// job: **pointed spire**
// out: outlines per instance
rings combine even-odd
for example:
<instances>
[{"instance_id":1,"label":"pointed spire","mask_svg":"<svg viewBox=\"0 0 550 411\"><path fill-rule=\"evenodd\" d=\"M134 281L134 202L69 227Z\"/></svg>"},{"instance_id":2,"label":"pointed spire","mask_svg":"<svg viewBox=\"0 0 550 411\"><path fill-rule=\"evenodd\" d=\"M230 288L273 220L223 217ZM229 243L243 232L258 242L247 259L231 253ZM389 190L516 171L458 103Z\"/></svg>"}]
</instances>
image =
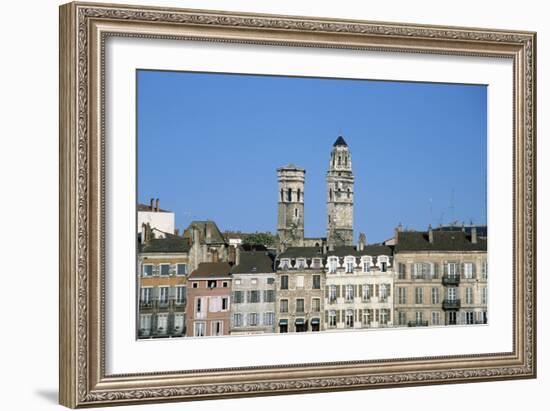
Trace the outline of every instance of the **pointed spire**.
<instances>
[{"instance_id":1,"label":"pointed spire","mask_svg":"<svg viewBox=\"0 0 550 411\"><path fill-rule=\"evenodd\" d=\"M340 135L337 139L333 145L334 147L339 146L347 146L347 144L343 137L343 136Z\"/></svg>"}]
</instances>

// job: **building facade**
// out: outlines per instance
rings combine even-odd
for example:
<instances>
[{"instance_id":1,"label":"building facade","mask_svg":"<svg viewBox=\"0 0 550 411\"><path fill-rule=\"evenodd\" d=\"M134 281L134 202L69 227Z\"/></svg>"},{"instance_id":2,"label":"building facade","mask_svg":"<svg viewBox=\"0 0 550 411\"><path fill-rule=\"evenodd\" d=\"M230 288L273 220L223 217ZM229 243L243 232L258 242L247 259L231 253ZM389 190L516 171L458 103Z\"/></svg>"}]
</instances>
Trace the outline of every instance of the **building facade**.
<instances>
[{"instance_id":1,"label":"building facade","mask_svg":"<svg viewBox=\"0 0 550 411\"><path fill-rule=\"evenodd\" d=\"M231 335L244 335L270 333L275 333L275 315L276 277L274 269L274 262L272 257L267 251L242 251L241 248L237 248L236 264L231 268L232 284L231 327L230 331Z\"/></svg>"},{"instance_id":2,"label":"building facade","mask_svg":"<svg viewBox=\"0 0 550 411\"><path fill-rule=\"evenodd\" d=\"M393 323L393 285L394 275L392 249L383 245L364 245L364 235L361 239L357 247L341 246L328 251L326 261L325 318L325 330L342 329L391 327Z\"/></svg>"},{"instance_id":3,"label":"building facade","mask_svg":"<svg viewBox=\"0 0 550 411\"><path fill-rule=\"evenodd\" d=\"M439 230L430 228L426 231L396 231L394 255L397 273L394 284L394 314L397 326L423 326L483 324L487 323L487 238L477 235L478 227L472 227L467 230L456 227L452 229Z\"/></svg>"},{"instance_id":4,"label":"building facade","mask_svg":"<svg viewBox=\"0 0 550 411\"><path fill-rule=\"evenodd\" d=\"M277 256L276 264L277 274L276 289L277 295L276 312L276 333L320 331L324 322L323 313L324 289L325 284L324 257L322 247L290 247Z\"/></svg>"},{"instance_id":5,"label":"building facade","mask_svg":"<svg viewBox=\"0 0 550 411\"><path fill-rule=\"evenodd\" d=\"M146 233L144 243L140 244L137 263L138 271L137 281L138 285L138 308L137 331L138 338L169 337L178 337L185 336L186 328L187 276L188 276L190 243L182 237L167 234L164 238L148 238ZM146 231L150 231L150 227L146 227Z\"/></svg>"},{"instance_id":6,"label":"building facade","mask_svg":"<svg viewBox=\"0 0 550 411\"><path fill-rule=\"evenodd\" d=\"M197 269L192 272L188 278L187 336L192 337L199 337L229 335L230 329L231 297L231 266L226 262L211 262L209 263L200 263Z\"/></svg>"}]
</instances>

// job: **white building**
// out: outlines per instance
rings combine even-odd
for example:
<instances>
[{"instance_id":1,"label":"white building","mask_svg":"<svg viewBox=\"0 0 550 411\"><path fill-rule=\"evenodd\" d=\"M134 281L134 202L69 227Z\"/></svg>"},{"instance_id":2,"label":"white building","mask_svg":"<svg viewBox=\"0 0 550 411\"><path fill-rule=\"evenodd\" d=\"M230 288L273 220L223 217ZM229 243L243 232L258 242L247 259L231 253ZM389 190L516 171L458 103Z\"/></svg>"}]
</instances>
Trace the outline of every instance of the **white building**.
<instances>
[{"instance_id":1,"label":"white building","mask_svg":"<svg viewBox=\"0 0 550 411\"><path fill-rule=\"evenodd\" d=\"M165 210L160 209L160 204L159 199L151 199L150 205L140 204L137 205L137 231L139 238L143 238L143 226L147 224L151 227L155 238L164 238L166 233L171 234L175 234L175 213Z\"/></svg>"}]
</instances>

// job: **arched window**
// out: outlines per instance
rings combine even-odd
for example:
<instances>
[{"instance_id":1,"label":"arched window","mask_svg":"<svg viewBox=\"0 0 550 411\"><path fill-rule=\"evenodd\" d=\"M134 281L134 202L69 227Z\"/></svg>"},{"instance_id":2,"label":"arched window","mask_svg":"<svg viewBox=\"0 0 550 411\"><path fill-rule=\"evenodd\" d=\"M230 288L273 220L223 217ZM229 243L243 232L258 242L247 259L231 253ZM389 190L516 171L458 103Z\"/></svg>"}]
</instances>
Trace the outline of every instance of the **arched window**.
<instances>
[{"instance_id":1,"label":"arched window","mask_svg":"<svg viewBox=\"0 0 550 411\"><path fill-rule=\"evenodd\" d=\"M332 187L331 189L330 187L329 192L329 200L332 201L333 197Z\"/></svg>"},{"instance_id":2,"label":"arched window","mask_svg":"<svg viewBox=\"0 0 550 411\"><path fill-rule=\"evenodd\" d=\"M280 191L280 201L283 202L284 200L284 193L282 188Z\"/></svg>"},{"instance_id":3,"label":"arched window","mask_svg":"<svg viewBox=\"0 0 550 411\"><path fill-rule=\"evenodd\" d=\"M292 192L291 188L288 188L287 193L287 201L291 202L292 200Z\"/></svg>"},{"instance_id":4,"label":"arched window","mask_svg":"<svg viewBox=\"0 0 550 411\"><path fill-rule=\"evenodd\" d=\"M301 191L298 187L297 192L297 201L299 202L301 201L300 199L301 195Z\"/></svg>"},{"instance_id":5,"label":"arched window","mask_svg":"<svg viewBox=\"0 0 550 411\"><path fill-rule=\"evenodd\" d=\"M350 189L348 187L347 192L347 198L349 199L351 195Z\"/></svg>"},{"instance_id":6,"label":"arched window","mask_svg":"<svg viewBox=\"0 0 550 411\"><path fill-rule=\"evenodd\" d=\"M298 208L295 208L295 216L296 218L299 217L299 213Z\"/></svg>"},{"instance_id":7,"label":"arched window","mask_svg":"<svg viewBox=\"0 0 550 411\"><path fill-rule=\"evenodd\" d=\"M344 158L344 163L347 167L348 162L348 158L347 154Z\"/></svg>"},{"instance_id":8,"label":"arched window","mask_svg":"<svg viewBox=\"0 0 550 411\"><path fill-rule=\"evenodd\" d=\"M341 156L338 156L338 164L340 167L341 163Z\"/></svg>"}]
</instances>

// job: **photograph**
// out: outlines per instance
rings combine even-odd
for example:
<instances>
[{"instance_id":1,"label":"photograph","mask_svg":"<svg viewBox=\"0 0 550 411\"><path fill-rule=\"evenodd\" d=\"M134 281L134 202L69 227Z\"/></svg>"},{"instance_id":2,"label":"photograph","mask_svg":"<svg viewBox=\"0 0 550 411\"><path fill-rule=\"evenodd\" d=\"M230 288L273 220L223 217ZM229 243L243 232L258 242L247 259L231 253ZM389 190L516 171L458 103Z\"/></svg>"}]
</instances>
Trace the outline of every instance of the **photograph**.
<instances>
[{"instance_id":1,"label":"photograph","mask_svg":"<svg viewBox=\"0 0 550 411\"><path fill-rule=\"evenodd\" d=\"M487 243L487 85L480 84L441 83L136 69L136 140L137 144L136 243L136 339L183 338L324 332L368 332L385 328L483 326L489 323L487 306L488 286Z\"/></svg>"}]
</instances>

